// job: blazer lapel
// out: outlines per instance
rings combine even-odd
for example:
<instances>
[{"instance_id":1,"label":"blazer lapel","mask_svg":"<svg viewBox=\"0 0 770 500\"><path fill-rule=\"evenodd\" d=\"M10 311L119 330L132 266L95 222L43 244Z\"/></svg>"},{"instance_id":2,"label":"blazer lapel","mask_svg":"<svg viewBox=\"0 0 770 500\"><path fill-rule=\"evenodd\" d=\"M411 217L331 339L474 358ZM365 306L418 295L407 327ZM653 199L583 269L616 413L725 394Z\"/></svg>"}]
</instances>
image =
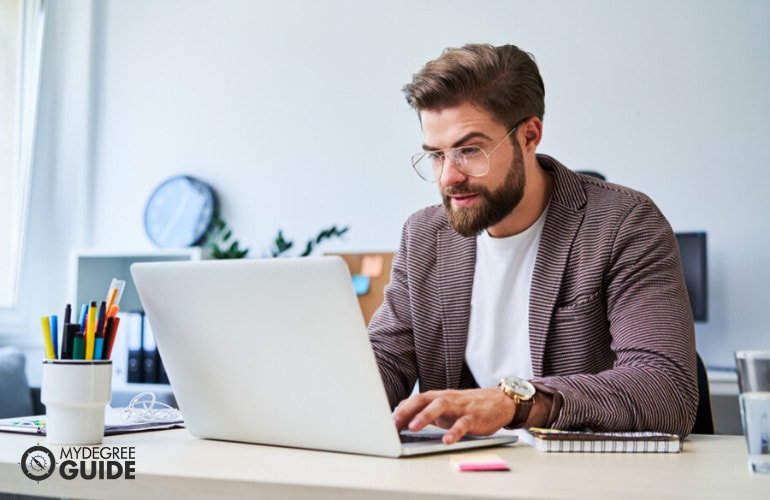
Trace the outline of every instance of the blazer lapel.
<instances>
[{"instance_id":1,"label":"blazer lapel","mask_svg":"<svg viewBox=\"0 0 770 500\"><path fill-rule=\"evenodd\" d=\"M476 237L461 237L451 228L439 232L437 241L438 253L437 257L439 296L441 310L446 372L446 388L459 387L467 339L467 334L470 316L470 306L475 265L476 245Z\"/></svg>"},{"instance_id":2,"label":"blazer lapel","mask_svg":"<svg viewBox=\"0 0 770 500\"><path fill-rule=\"evenodd\" d=\"M532 278L530 293L529 329L531 356L534 376L538 377L542 376L543 360L551 321L574 239L582 222L584 213L582 209L585 203L585 192L578 178L555 160L544 155L538 155L539 164L554 175L555 185L542 234Z\"/></svg>"}]
</instances>

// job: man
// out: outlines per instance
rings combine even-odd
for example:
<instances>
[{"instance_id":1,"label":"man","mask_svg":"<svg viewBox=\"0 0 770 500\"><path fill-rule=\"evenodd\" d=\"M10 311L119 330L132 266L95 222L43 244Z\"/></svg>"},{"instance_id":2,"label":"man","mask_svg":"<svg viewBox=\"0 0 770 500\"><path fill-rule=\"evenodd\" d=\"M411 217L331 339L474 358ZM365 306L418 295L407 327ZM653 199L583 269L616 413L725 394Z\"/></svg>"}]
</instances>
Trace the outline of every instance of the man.
<instances>
[{"instance_id":1,"label":"man","mask_svg":"<svg viewBox=\"0 0 770 500\"><path fill-rule=\"evenodd\" d=\"M505 427L586 428L622 431L659 431L687 435L692 427L698 400L694 328L675 237L666 219L651 200L639 192L574 173L551 157L535 153L543 133L544 87L533 57L514 46L471 45L449 50L423 68L404 89L409 104L418 112L424 135L423 152L413 156L413 167L423 179L437 183L444 203L415 212L405 224L384 301L370 322L369 333L398 428L417 431L430 423L448 429L443 440L450 444L466 434L486 435ZM417 381L422 392L409 398Z\"/></svg>"}]
</instances>

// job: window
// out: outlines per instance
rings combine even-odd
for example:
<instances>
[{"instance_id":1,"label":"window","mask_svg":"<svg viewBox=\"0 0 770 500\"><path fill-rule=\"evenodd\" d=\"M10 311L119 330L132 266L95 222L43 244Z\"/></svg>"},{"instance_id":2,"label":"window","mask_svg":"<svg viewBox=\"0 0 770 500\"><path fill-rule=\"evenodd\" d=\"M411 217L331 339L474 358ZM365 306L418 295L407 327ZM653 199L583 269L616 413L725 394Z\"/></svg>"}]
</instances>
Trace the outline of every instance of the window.
<instances>
[{"instance_id":1,"label":"window","mask_svg":"<svg viewBox=\"0 0 770 500\"><path fill-rule=\"evenodd\" d=\"M0 308L11 308L15 306L27 207L33 148L36 129L37 105L42 46L44 0L0 0L0 178L4 180L0 184Z\"/></svg>"}]
</instances>

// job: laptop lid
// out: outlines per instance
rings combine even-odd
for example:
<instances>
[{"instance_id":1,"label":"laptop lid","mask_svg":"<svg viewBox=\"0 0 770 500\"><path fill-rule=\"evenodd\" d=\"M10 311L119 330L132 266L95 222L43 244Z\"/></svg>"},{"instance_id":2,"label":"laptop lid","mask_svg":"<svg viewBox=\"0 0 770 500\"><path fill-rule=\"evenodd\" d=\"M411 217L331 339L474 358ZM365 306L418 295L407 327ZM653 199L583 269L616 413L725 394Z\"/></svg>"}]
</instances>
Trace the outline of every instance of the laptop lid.
<instances>
[{"instance_id":1,"label":"laptop lid","mask_svg":"<svg viewBox=\"0 0 770 500\"><path fill-rule=\"evenodd\" d=\"M395 457L405 453L399 440L347 266L341 258L332 256L277 259L248 259L134 263L131 272L175 396L190 432L197 437L264 444ZM447 447L451 450L498 443L472 440ZM422 445L412 444L407 454L416 454ZM442 446L425 449L430 452L441 451ZM509 443L516 436L505 436Z\"/></svg>"}]
</instances>

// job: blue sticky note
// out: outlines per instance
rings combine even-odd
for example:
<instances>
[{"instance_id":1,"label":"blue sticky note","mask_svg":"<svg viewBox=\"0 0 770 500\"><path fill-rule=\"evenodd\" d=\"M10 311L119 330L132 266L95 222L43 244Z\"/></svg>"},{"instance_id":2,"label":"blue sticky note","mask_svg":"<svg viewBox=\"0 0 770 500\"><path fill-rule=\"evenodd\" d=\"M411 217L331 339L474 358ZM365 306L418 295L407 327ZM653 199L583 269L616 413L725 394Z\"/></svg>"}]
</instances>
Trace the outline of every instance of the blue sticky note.
<instances>
[{"instance_id":1,"label":"blue sticky note","mask_svg":"<svg viewBox=\"0 0 770 500\"><path fill-rule=\"evenodd\" d=\"M355 274L351 276L352 278L354 289L357 295L364 295L369 292L370 284L370 277L365 275Z\"/></svg>"}]
</instances>

